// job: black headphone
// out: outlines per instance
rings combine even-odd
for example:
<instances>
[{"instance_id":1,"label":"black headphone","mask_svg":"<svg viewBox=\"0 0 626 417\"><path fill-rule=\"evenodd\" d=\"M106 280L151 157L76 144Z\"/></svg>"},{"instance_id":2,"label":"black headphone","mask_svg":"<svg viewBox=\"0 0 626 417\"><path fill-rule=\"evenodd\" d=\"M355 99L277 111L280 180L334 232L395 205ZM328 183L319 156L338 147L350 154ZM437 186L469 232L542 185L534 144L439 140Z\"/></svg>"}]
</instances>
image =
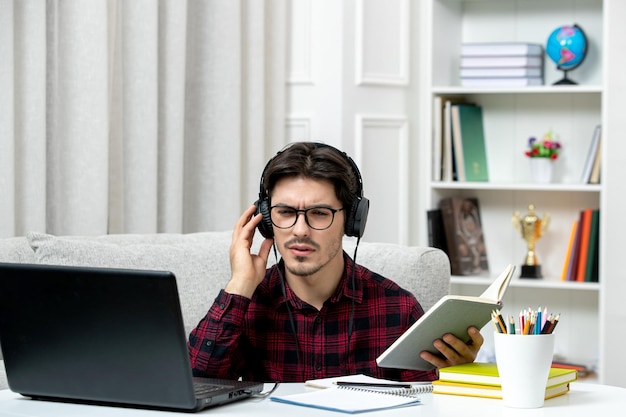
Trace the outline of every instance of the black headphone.
<instances>
[{"instance_id":1,"label":"black headphone","mask_svg":"<svg viewBox=\"0 0 626 417\"><path fill-rule=\"evenodd\" d=\"M346 235L361 238L364 232L369 208L369 200L363 196L363 186L361 174L356 164L350 156L346 153L326 144L320 143L313 143L318 148L324 147L332 149L342 156L351 166L358 183L357 197L347 213L344 231ZM261 213L263 217L257 227L263 237L268 238L273 238L274 234L273 227L270 215L270 202L264 185L265 179L265 174L268 167L275 158L284 151L279 151L266 165L261 176L260 185L259 199L254 203L257 208L255 214Z\"/></svg>"}]
</instances>

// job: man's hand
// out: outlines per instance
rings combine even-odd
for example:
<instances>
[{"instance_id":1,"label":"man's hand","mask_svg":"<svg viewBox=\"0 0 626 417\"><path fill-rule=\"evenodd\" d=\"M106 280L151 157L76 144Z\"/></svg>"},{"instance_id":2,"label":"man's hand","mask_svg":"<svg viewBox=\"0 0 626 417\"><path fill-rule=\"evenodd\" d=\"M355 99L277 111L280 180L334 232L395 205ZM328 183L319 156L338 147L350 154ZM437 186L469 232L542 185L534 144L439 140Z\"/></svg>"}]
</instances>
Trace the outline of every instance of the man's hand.
<instances>
[{"instance_id":1,"label":"man's hand","mask_svg":"<svg viewBox=\"0 0 626 417\"><path fill-rule=\"evenodd\" d=\"M272 239L266 239L263 241L258 254L255 255L250 252L253 242L256 227L262 218L261 213L255 216L256 206L252 204L242 215L234 227L230 249L231 278L224 290L231 294L236 294L251 298L254 292L263 279L266 271L268 257L273 241Z\"/></svg>"},{"instance_id":2,"label":"man's hand","mask_svg":"<svg viewBox=\"0 0 626 417\"><path fill-rule=\"evenodd\" d=\"M466 343L451 334L445 334L442 339L438 339L433 342L434 346L442 355L435 355L426 351L420 352L420 357L439 368L473 362L476 357L478 352L484 341L482 336L477 328L472 326L468 328L468 333L471 339Z\"/></svg>"}]
</instances>

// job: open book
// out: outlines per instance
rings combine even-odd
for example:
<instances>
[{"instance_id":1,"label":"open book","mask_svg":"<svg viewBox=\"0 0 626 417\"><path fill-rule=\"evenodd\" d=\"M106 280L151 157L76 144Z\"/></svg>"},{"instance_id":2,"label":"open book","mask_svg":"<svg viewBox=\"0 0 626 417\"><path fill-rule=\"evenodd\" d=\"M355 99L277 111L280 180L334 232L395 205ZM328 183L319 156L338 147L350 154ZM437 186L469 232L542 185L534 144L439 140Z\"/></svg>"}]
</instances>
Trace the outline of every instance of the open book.
<instances>
[{"instance_id":1,"label":"open book","mask_svg":"<svg viewBox=\"0 0 626 417\"><path fill-rule=\"evenodd\" d=\"M370 411L382 410L420 404L420 399L416 397L391 394L378 391L374 391L359 389L353 389L350 387L337 387L320 390L308 391L301 393L285 395L278 395L270 397L271 401L294 405L310 407L333 411L337 411L347 413L358 413Z\"/></svg>"},{"instance_id":2,"label":"open book","mask_svg":"<svg viewBox=\"0 0 626 417\"><path fill-rule=\"evenodd\" d=\"M420 358L419 353L423 351L428 351L434 354L440 354L433 346L434 340L441 338L444 334L449 333L466 342L470 339L466 329L472 325L480 329L491 320L491 311L502 307L502 299L515 270L515 265L509 265L501 274L479 297L471 296L447 295L443 297L377 358L377 362L380 367L420 370L431 370L434 366Z\"/></svg>"},{"instance_id":3,"label":"open book","mask_svg":"<svg viewBox=\"0 0 626 417\"><path fill-rule=\"evenodd\" d=\"M370 377L362 374L318 379L306 381L305 386L324 389L308 391L302 393L283 395L276 395L269 397L272 401L295 405L303 406L348 413L359 413L369 411L381 410L420 404L419 394L432 392L433 387L432 383L401 383L389 380Z\"/></svg>"}]
</instances>

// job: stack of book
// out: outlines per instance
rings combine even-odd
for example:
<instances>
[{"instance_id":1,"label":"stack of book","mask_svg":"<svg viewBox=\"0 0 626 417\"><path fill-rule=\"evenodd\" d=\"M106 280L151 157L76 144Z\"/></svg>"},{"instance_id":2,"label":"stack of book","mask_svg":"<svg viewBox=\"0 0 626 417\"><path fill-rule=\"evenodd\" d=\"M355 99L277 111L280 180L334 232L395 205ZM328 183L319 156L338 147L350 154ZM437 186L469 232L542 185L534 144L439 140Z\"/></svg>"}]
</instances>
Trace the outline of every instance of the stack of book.
<instances>
[{"instance_id":1,"label":"stack of book","mask_svg":"<svg viewBox=\"0 0 626 417\"><path fill-rule=\"evenodd\" d=\"M571 227L570 236L562 272L561 280L566 281L589 282L598 282L599 276L598 264L599 250L599 233L600 211L599 209L586 208L581 210L578 219L574 220Z\"/></svg>"},{"instance_id":2,"label":"stack of book","mask_svg":"<svg viewBox=\"0 0 626 417\"><path fill-rule=\"evenodd\" d=\"M461 85L471 87L488 87L492 86L505 87L515 87L543 85L544 81L543 77L544 55L542 44L509 42L495 42L493 43L466 43L462 44L460 71Z\"/></svg>"},{"instance_id":3,"label":"stack of book","mask_svg":"<svg viewBox=\"0 0 626 417\"><path fill-rule=\"evenodd\" d=\"M479 104L466 102L459 98L447 96L435 96L433 103L433 181L464 181L485 182L489 181L487 148L483 120L483 109Z\"/></svg>"},{"instance_id":4,"label":"stack of book","mask_svg":"<svg viewBox=\"0 0 626 417\"><path fill-rule=\"evenodd\" d=\"M557 360L553 360L552 366L557 368L572 369L576 371L578 379L585 378L589 377L594 375L595 373L592 366L590 366L580 363L575 363Z\"/></svg>"},{"instance_id":5,"label":"stack of book","mask_svg":"<svg viewBox=\"0 0 626 417\"><path fill-rule=\"evenodd\" d=\"M476 362L466 364L453 366L439 369L439 380L433 381L433 393L502 399L500 380L496 364L492 363L485 363ZM577 380L577 370L552 367L547 381L545 399L547 399L566 394L569 390L569 383Z\"/></svg>"}]
</instances>

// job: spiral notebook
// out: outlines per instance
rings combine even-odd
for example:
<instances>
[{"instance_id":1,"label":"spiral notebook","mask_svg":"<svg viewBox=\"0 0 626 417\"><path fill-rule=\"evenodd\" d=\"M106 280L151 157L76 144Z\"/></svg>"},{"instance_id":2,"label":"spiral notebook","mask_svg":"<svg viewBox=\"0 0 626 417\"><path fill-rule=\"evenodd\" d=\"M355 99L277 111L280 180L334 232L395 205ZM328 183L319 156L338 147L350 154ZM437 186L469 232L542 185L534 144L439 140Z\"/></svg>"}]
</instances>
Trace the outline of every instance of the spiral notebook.
<instances>
[{"instance_id":1,"label":"spiral notebook","mask_svg":"<svg viewBox=\"0 0 626 417\"><path fill-rule=\"evenodd\" d=\"M345 377L328 378L306 381L305 386L319 388L323 388L302 393L271 397L272 401L295 405L348 413L357 413L402 407L420 404L419 394L432 392L433 387L432 383L407 383L407 388L396 388L397 382L374 378L363 375L354 375ZM337 385L339 381L361 384L374 384L377 386Z\"/></svg>"}]
</instances>

